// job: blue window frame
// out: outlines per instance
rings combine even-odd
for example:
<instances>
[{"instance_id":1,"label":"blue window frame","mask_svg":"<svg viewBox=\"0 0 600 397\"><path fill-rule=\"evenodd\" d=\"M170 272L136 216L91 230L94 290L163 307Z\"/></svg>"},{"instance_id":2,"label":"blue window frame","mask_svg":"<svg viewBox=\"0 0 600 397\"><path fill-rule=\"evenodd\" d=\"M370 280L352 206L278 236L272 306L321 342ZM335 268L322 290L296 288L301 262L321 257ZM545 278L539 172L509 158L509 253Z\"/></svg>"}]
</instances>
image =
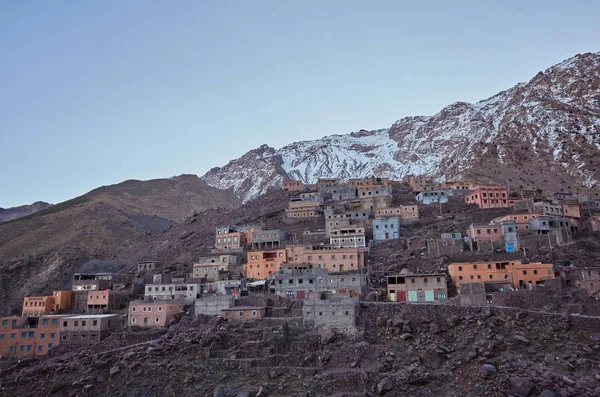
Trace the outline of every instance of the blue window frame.
<instances>
[{"instance_id":1,"label":"blue window frame","mask_svg":"<svg viewBox=\"0 0 600 397\"><path fill-rule=\"evenodd\" d=\"M42 323L43 325L47 325L48 323L48 319L42 319Z\"/></svg>"},{"instance_id":2,"label":"blue window frame","mask_svg":"<svg viewBox=\"0 0 600 397\"><path fill-rule=\"evenodd\" d=\"M50 337L52 340L55 336L55 333L50 333Z\"/></svg>"},{"instance_id":3,"label":"blue window frame","mask_svg":"<svg viewBox=\"0 0 600 397\"><path fill-rule=\"evenodd\" d=\"M45 337L45 333L41 333L40 336L41 339L44 339Z\"/></svg>"},{"instance_id":4,"label":"blue window frame","mask_svg":"<svg viewBox=\"0 0 600 397\"><path fill-rule=\"evenodd\" d=\"M27 345L27 351L31 351L32 347L31 345Z\"/></svg>"},{"instance_id":5,"label":"blue window frame","mask_svg":"<svg viewBox=\"0 0 600 397\"><path fill-rule=\"evenodd\" d=\"M58 324L58 319L52 319L51 322L52 325L54 325Z\"/></svg>"},{"instance_id":6,"label":"blue window frame","mask_svg":"<svg viewBox=\"0 0 600 397\"><path fill-rule=\"evenodd\" d=\"M29 331L28 333L28 337L31 338L35 337L34 336L34 331Z\"/></svg>"},{"instance_id":7,"label":"blue window frame","mask_svg":"<svg viewBox=\"0 0 600 397\"><path fill-rule=\"evenodd\" d=\"M21 332L21 338L26 338L27 336L27 332Z\"/></svg>"},{"instance_id":8,"label":"blue window frame","mask_svg":"<svg viewBox=\"0 0 600 397\"><path fill-rule=\"evenodd\" d=\"M16 335L17 334L13 333L10 335L10 339L15 339Z\"/></svg>"},{"instance_id":9,"label":"blue window frame","mask_svg":"<svg viewBox=\"0 0 600 397\"><path fill-rule=\"evenodd\" d=\"M9 348L9 352L12 352L10 353L14 352L14 346L10 346Z\"/></svg>"},{"instance_id":10,"label":"blue window frame","mask_svg":"<svg viewBox=\"0 0 600 397\"><path fill-rule=\"evenodd\" d=\"M39 346L38 347L38 351L42 351L43 350L43 346L41 345Z\"/></svg>"},{"instance_id":11,"label":"blue window frame","mask_svg":"<svg viewBox=\"0 0 600 397\"><path fill-rule=\"evenodd\" d=\"M24 351L25 346L20 346L19 350L22 351Z\"/></svg>"},{"instance_id":12,"label":"blue window frame","mask_svg":"<svg viewBox=\"0 0 600 397\"><path fill-rule=\"evenodd\" d=\"M5 339L5 335L4 334L0 334L0 340L1 340Z\"/></svg>"}]
</instances>

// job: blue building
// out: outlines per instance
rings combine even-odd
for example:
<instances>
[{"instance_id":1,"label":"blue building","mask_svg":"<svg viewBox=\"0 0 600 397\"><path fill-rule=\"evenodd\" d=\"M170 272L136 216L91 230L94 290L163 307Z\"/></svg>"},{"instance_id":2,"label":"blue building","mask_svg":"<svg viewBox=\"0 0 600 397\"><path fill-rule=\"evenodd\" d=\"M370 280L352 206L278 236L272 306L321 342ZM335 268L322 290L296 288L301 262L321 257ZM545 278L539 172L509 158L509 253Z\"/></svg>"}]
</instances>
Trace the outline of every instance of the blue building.
<instances>
[{"instance_id":1,"label":"blue building","mask_svg":"<svg viewBox=\"0 0 600 397\"><path fill-rule=\"evenodd\" d=\"M398 239L400 232L400 222L399 217L392 217L388 218L380 218L372 220L373 232L373 239L375 244L382 241L394 239Z\"/></svg>"}]
</instances>

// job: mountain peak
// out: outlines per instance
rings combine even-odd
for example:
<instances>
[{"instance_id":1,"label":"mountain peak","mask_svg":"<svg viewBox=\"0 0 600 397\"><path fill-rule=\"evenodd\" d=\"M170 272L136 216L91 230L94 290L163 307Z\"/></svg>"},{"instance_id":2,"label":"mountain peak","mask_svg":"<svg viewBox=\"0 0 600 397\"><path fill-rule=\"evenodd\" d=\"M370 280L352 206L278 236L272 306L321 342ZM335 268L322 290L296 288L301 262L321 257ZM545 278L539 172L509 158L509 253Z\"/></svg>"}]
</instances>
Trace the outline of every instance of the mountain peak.
<instances>
[{"instance_id":1,"label":"mountain peak","mask_svg":"<svg viewBox=\"0 0 600 397\"><path fill-rule=\"evenodd\" d=\"M203 177L209 184L222 188L232 187L237 195L246 201L289 178L313 184L319 177L351 178L375 175L399 179L408 174L427 174L439 180L461 176L479 177L488 180L520 186L556 189L577 183L582 189L594 187L600 178L597 161L600 156L600 53L584 53L570 58L537 74L528 82L518 84L489 98L471 104L459 101L452 103L433 116L406 117L395 122L390 128L370 131L364 129L344 135L330 135L316 140L295 142L279 149L263 145L230 162L226 166L213 169Z\"/></svg>"}]
</instances>

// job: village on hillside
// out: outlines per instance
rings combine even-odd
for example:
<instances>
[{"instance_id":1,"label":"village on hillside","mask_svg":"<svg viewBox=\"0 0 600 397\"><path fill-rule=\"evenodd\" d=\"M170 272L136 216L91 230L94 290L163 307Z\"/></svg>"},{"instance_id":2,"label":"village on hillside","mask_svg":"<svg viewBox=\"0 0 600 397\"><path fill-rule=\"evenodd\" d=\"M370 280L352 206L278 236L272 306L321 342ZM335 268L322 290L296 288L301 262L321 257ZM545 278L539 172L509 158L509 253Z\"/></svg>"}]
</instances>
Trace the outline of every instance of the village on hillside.
<instances>
[{"instance_id":1,"label":"village on hillside","mask_svg":"<svg viewBox=\"0 0 600 397\"><path fill-rule=\"evenodd\" d=\"M343 333L354 333L362 303L367 301L390 305L417 305L502 306L517 294L525 292L540 293L558 284L580 289L590 300L600 297L600 267L581 266L569 262L531 261L528 254L544 247L550 251L563 249L600 230L600 200L561 192L543 195L541 190L509 190L506 186L480 183L470 180L436 183L425 176L409 175L400 182L378 177L344 180L320 178L314 186L293 180L284 181L280 189L293 193L282 221L294 231L264 229L263 224L223 225L216 228L211 255L189 264L184 278L161 271L161 264L151 260L136 263L132 271L120 273L74 273L70 290L55 291L50 296L25 296L21 314L0 318L0 356L7 358L45 355L96 344L127 329L131 344L153 339L153 330L166 329L184 315L220 317L227 322L297 319L306 327L329 327ZM453 204L477 206L485 220L461 230L444 230L435 238L404 237L403 231L418 225L423 214L447 213ZM403 250L426 261L447 256L451 261L445 268L374 272L370 265L370 253L379 246L401 240ZM394 194L395 186L402 186L406 194ZM489 253L489 260L481 260L481 253ZM321 226L316 228L302 227L308 224Z\"/></svg>"}]
</instances>

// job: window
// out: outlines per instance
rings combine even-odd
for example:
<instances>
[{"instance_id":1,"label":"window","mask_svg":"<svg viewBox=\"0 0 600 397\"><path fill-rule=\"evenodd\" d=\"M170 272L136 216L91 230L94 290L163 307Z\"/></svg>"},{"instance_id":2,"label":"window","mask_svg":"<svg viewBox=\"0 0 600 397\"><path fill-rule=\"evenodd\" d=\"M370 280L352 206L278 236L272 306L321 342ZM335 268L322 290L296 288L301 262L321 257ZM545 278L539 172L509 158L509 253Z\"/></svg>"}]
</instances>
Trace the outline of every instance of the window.
<instances>
[{"instance_id":1,"label":"window","mask_svg":"<svg viewBox=\"0 0 600 397\"><path fill-rule=\"evenodd\" d=\"M441 282L441 278L438 277L437 279L437 283L440 283Z\"/></svg>"},{"instance_id":2,"label":"window","mask_svg":"<svg viewBox=\"0 0 600 397\"><path fill-rule=\"evenodd\" d=\"M257 311L255 310L252 311L252 316L255 317L257 316Z\"/></svg>"},{"instance_id":3,"label":"window","mask_svg":"<svg viewBox=\"0 0 600 397\"><path fill-rule=\"evenodd\" d=\"M45 333L40 333L40 339L44 339L45 337Z\"/></svg>"},{"instance_id":4,"label":"window","mask_svg":"<svg viewBox=\"0 0 600 397\"><path fill-rule=\"evenodd\" d=\"M473 269L476 270L477 269L477 265L475 265L477 264L473 265Z\"/></svg>"},{"instance_id":5,"label":"window","mask_svg":"<svg viewBox=\"0 0 600 397\"><path fill-rule=\"evenodd\" d=\"M3 327L7 326L7 320L2 320L2 325Z\"/></svg>"},{"instance_id":6,"label":"window","mask_svg":"<svg viewBox=\"0 0 600 397\"><path fill-rule=\"evenodd\" d=\"M132 312L136 312L136 308L134 305L132 308Z\"/></svg>"},{"instance_id":7,"label":"window","mask_svg":"<svg viewBox=\"0 0 600 397\"><path fill-rule=\"evenodd\" d=\"M50 343L48 345L48 349L51 349L53 345L54 344Z\"/></svg>"},{"instance_id":8,"label":"window","mask_svg":"<svg viewBox=\"0 0 600 397\"><path fill-rule=\"evenodd\" d=\"M477 275L477 279L481 279L481 275Z\"/></svg>"},{"instance_id":9,"label":"window","mask_svg":"<svg viewBox=\"0 0 600 397\"><path fill-rule=\"evenodd\" d=\"M67 340L67 336L65 335L63 335L62 338L63 341L66 341Z\"/></svg>"},{"instance_id":10,"label":"window","mask_svg":"<svg viewBox=\"0 0 600 397\"><path fill-rule=\"evenodd\" d=\"M43 346L39 345L41 346L38 346L38 351L42 351L43 350Z\"/></svg>"},{"instance_id":11,"label":"window","mask_svg":"<svg viewBox=\"0 0 600 397\"><path fill-rule=\"evenodd\" d=\"M25 346L20 346L20 349L19 349L21 352L24 351Z\"/></svg>"},{"instance_id":12,"label":"window","mask_svg":"<svg viewBox=\"0 0 600 397\"><path fill-rule=\"evenodd\" d=\"M86 321L82 321L82 326L86 326Z\"/></svg>"},{"instance_id":13,"label":"window","mask_svg":"<svg viewBox=\"0 0 600 397\"><path fill-rule=\"evenodd\" d=\"M159 306L158 309L159 312L162 312L162 308L163 310L162 306Z\"/></svg>"},{"instance_id":14,"label":"window","mask_svg":"<svg viewBox=\"0 0 600 397\"><path fill-rule=\"evenodd\" d=\"M527 270L523 270L522 273L523 271L523 275L527 275Z\"/></svg>"},{"instance_id":15,"label":"window","mask_svg":"<svg viewBox=\"0 0 600 397\"><path fill-rule=\"evenodd\" d=\"M10 353L14 352L14 347L12 346L9 347L9 352L12 352Z\"/></svg>"},{"instance_id":16,"label":"window","mask_svg":"<svg viewBox=\"0 0 600 397\"><path fill-rule=\"evenodd\" d=\"M458 269L460 271L462 271L462 266L459 266Z\"/></svg>"},{"instance_id":17,"label":"window","mask_svg":"<svg viewBox=\"0 0 600 397\"><path fill-rule=\"evenodd\" d=\"M78 321L75 321L74 324L74 326L78 326Z\"/></svg>"},{"instance_id":18,"label":"window","mask_svg":"<svg viewBox=\"0 0 600 397\"><path fill-rule=\"evenodd\" d=\"M426 278L424 278L424 283L428 283L428 279Z\"/></svg>"},{"instance_id":19,"label":"window","mask_svg":"<svg viewBox=\"0 0 600 397\"><path fill-rule=\"evenodd\" d=\"M487 267L488 269L492 269L492 265L490 264L488 264Z\"/></svg>"},{"instance_id":20,"label":"window","mask_svg":"<svg viewBox=\"0 0 600 397\"><path fill-rule=\"evenodd\" d=\"M534 275L537 275L538 273L538 271L537 270L533 270Z\"/></svg>"},{"instance_id":21,"label":"window","mask_svg":"<svg viewBox=\"0 0 600 397\"><path fill-rule=\"evenodd\" d=\"M27 351L31 351L32 347L31 345L27 345Z\"/></svg>"},{"instance_id":22,"label":"window","mask_svg":"<svg viewBox=\"0 0 600 397\"><path fill-rule=\"evenodd\" d=\"M473 274L472 276L471 274L470 279L473 280L474 278Z\"/></svg>"},{"instance_id":23,"label":"window","mask_svg":"<svg viewBox=\"0 0 600 397\"><path fill-rule=\"evenodd\" d=\"M22 332L21 334L21 338L26 338L27 336L27 332Z\"/></svg>"},{"instance_id":24,"label":"window","mask_svg":"<svg viewBox=\"0 0 600 397\"><path fill-rule=\"evenodd\" d=\"M159 317L156 317L155 319L155 323L159 323L160 321Z\"/></svg>"},{"instance_id":25,"label":"window","mask_svg":"<svg viewBox=\"0 0 600 397\"><path fill-rule=\"evenodd\" d=\"M55 337L55 333L50 333L50 339L54 339Z\"/></svg>"},{"instance_id":26,"label":"window","mask_svg":"<svg viewBox=\"0 0 600 397\"><path fill-rule=\"evenodd\" d=\"M548 274L552 274L552 270L550 268L548 271Z\"/></svg>"},{"instance_id":27,"label":"window","mask_svg":"<svg viewBox=\"0 0 600 397\"><path fill-rule=\"evenodd\" d=\"M411 283L415 284L413 283L415 283L415 279L413 278L411 278Z\"/></svg>"},{"instance_id":28,"label":"window","mask_svg":"<svg viewBox=\"0 0 600 397\"><path fill-rule=\"evenodd\" d=\"M489 276L489 279L492 279L493 277L493 276L491 273Z\"/></svg>"},{"instance_id":29,"label":"window","mask_svg":"<svg viewBox=\"0 0 600 397\"><path fill-rule=\"evenodd\" d=\"M42 325L47 325L48 323L48 319L43 319L42 321Z\"/></svg>"},{"instance_id":30,"label":"window","mask_svg":"<svg viewBox=\"0 0 600 397\"><path fill-rule=\"evenodd\" d=\"M136 322L136 318L134 317L132 317L132 323L135 323Z\"/></svg>"},{"instance_id":31,"label":"window","mask_svg":"<svg viewBox=\"0 0 600 397\"><path fill-rule=\"evenodd\" d=\"M321 312L319 312L319 316L322 316L323 313Z\"/></svg>"}]
</instances>

